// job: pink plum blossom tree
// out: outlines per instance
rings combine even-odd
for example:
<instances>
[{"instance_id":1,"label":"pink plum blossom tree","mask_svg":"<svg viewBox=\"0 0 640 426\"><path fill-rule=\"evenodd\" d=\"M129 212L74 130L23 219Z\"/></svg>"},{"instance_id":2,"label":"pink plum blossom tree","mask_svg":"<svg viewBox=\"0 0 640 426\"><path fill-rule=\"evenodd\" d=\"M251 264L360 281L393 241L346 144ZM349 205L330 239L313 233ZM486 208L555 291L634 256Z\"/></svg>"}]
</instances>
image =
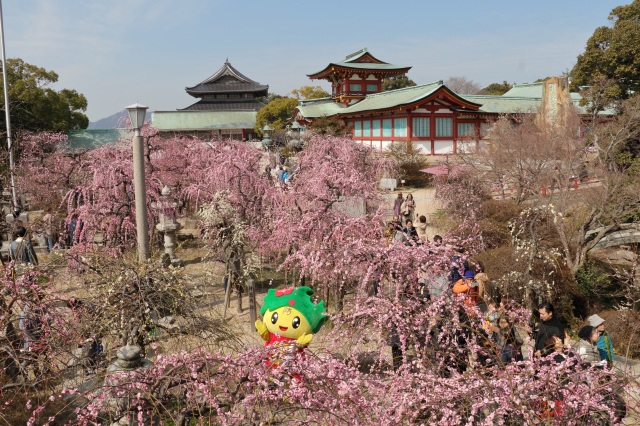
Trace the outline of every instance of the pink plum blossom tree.
<instances>
[{"instance_id":1,"label":"pink plum blossom tree","mask_svg":"<svg viewBox=\"0 0 640 426\"><path fill-rule=\"evenodd\" d=\"M515 363L502 363L491 338L487 318L463 296L454 297L446 288L442 297L425 298L420 283L428 289L448 272L458 248L466 248L457 265L483 248L474 219L474 203L469 203L443 245L395 243L384 237L384 216L376 186L387 162L369 149L342 138L312 138L297 159L290 186L273 187L260 171L261 152L241 143L161 138L146 129L149 202L155 199L164 183L179 189L175 192L197 212L202 212L204 234L213 248L220 249L239 277L251 274L249 255L255 252L279 261L282 269L298 272L322 299L332 294L337 303L326 326L304 356L294 357L292 364L271 369L266 363L268 348L184 351L157 357L150 368L117 373L88 390L70 387L52 392L52 401L40 401L29 424L87 424L126 421L135 424L256 424L482 424L590 424L596 416L604 422L618 422L621 380L609 371L587 368L572 360L557 362L552 357ZM66 197L69 214L77 213L84 224L80 243L90 243L97 233L103 233L108 246L120 250L133 242L131 164L125 143L90 153L83 172L87 179L70 187ZM70 418L61 416L41 417L49 403L70 397L77 412ZM524 329L529 320L530 311L507 304L499 312ZM364 207L357 215L346 204L360 201ZM456 199L459 195L453 186L439 194ZM400 352L389 351L389 342Z\"/></svg>"}]
</instances>

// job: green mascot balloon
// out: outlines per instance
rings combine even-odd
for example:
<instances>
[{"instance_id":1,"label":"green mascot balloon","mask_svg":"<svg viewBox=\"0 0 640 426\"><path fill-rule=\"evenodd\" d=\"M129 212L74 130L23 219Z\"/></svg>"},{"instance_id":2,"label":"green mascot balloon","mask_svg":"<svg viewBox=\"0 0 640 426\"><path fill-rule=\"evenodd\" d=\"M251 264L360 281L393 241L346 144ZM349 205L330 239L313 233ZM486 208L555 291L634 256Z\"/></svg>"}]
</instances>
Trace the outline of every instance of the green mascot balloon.
<instances>
[{"instance_id":1,"label":"green mascot balloon","mask_svg":"<svg viewBox=\"0 0 640 426\"><path fill-rule=\"evenodd\" d=\"M273 346L283 350L278 354L273 354L269 364L275 366L279 365L283 360L279 355L287 354L287 349L296 348L299 353L307 347L326 319L324 302L314 303L311 298L314 290L305 286L295 288L291 287L279 290L270 289L265 297L263 306L260 312L264 319L255 321L256 329L265 342L265 347Z\"/></svg>"}]
</instances>

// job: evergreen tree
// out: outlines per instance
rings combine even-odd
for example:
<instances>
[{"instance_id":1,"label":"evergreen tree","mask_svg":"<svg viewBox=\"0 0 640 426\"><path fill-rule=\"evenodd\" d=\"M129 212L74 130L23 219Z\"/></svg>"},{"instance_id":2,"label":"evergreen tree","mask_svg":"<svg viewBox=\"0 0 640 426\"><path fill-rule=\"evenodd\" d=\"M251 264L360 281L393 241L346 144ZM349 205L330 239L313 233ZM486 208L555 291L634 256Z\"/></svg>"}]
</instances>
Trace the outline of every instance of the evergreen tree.
<instances>
[{"instance_id":1,"label":"evergreen tree","mask_svg":"<svg viewBox=\"0 0 640 426\"><path fill-rule=\"evenodd\" d=\"M619 100L628 98L631 94L640 90L640 0L635 0L630 4L614 8L608 18L614 25L598 27L588 41L584 53L578 56L577 63L571 72L572 82L571 90L576 90L581 86L598 86L600 93L610 100ZM600 84L605 80L607 84Z\"/></svg>"},{"instance_id":2,"label":"evergreen tree","mask_svg":"<svg viewBox=\"0 0 640 426\"><path fill-rule=\"evenodd\" d=\"M416 83L405 75L400 75L396 76L390 77L383 79L382 84L382 91L387 91L399 89L403 88L408 87L416 86Z\"/></svg>"},{"instance_id":3,"label":"evergreen tree","mask_svg":"<svg viewBox=\"0 0 640 426\"><path fill-rule=\"evenodd\" d=\"M12 128L20 130L66 132L72 129L85 129L89 122L88 117L83 113L87 107L87 100L83 94L71 89L54 90L50 86L58 81L58 73L24 62L21 58L7 59L7 76ZM0 119L4 124L4 113ZM0 80L0 88L3 84ZM1 107L4 112L4 104Z\"/></svg>"},{"instance_id":4,"label":"evergreen tree","mask_svg":"<svg viewBox=\"0 0 640 426\"><path fill-rule=\"evenodd\" d=\"M479 94L486 95L494 95L498 96L502 95L511 89L512 85L505 80L503 83L493 83L480 90Z\"/></svg>"},{"instance_id":5,"label":"evergreen tree","mask_svg":"<svg viewBox=\"0 0 640 426\"><path fill-rule=\"evenodd\" d=\"M331 95L320 86L313 86L307 85L291 91L291 93L298 99L306 100L311 99L315 99L328 97Z\"/></svg>"}]
</instances>

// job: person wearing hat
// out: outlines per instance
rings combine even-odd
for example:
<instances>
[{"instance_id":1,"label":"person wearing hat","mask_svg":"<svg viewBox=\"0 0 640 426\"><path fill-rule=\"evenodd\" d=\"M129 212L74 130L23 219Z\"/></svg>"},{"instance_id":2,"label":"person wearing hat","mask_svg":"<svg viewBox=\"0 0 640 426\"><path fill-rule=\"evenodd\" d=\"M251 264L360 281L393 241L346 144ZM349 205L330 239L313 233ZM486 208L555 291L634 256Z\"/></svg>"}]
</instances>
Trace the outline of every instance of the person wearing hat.
<instances>
[{"instance_id":1,"label":"person wearing hat","mask_svg":"<svg viewBox=\"0 0 640 426\"><path fill-rule=\"evenodd\" d=\"M466 294L467 297L465 298L464 303L469 306L475 306L478 301L478 284L474 280L474 272L471 270L466 270L463 277L456 281L453 287L453 294Z\"/></svg>"},{"instance_id":2,"label":"person wearing hat","mask_svg":"<svg viewBox=\"0 0 640 426\"><path fill-rule=\"evenodd\" d=\"M614 351L612 341L609 334L605 329L605 320L598 315L595 314L590 316L587 320L589 324L593 327L597 329L600 334L599 338L596 344L601 359L606 361L609 368L613 366L614 355Z\"/></svg>"},{"instance_id":3,"label":"person wearing hat","mask_svg":"<svg viewBox=\"0 0 640 426\"><path fill-rule=\"evenodd\" d=\"M600 355L595 344L598 340L599 336L598 330L590 325L588 325L581 328L578 333L580 340L573 345L574 352L579 356L582 362L592 365L595 365L601 362Z\"/></svg>"}]
</instances>

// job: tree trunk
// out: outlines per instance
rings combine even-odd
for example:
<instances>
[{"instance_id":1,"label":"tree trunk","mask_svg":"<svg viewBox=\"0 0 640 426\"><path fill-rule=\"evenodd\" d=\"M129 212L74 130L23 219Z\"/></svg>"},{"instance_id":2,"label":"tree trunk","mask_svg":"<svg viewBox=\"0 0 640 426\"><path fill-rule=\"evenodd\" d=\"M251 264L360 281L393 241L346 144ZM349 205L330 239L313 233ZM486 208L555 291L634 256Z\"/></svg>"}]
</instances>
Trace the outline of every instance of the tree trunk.
<instances>
[{"instance_id":1,"label":"tree trunk","mask_svg":"<svg viewBox=\"0 0 640 426\"><path fill-rule=\"evenodd\" d=\"M223 311L223 319L226 318L227 309L230 303L231 287L233 285L232 280L232 275L231 273L227 273L225 279L226 277L226 286L224 302Z\"/></svg>"},{"instance_id":2,"label":"tree trunk","mask_svg":"<svg viewBox=\"0 0 640 426\"><path fill-rule=\"evenodd\" d=\"M236 289L238 297L237 302L237 313L239 314L243 313L242 296L242 286L238 280L237 284L236 285Z\"/></svg>"},{"instance_id":3,"label":"tree trunk","mask_svg":"<svg viewBox=\"0 0 640 426\"><path fill-rule=\"evenodd\" d=\"M255 289L255 281L251 278L247 280L248 299L249 307L249 312L250 324L253 325L257 318L256 306Z\"/></svg>"},{"instance_id":4,"label":"tree trunk","mask_svg":"<svg viewBox=\"0 0 640 426\"><path fill-rule=\"evenodd\" d=\"M234 281L234 286L236 290L238 299L237 300L237 313L241 314L243 312L242 299L243 287L241 277L243 276L242 271L242 266L241 259L244 257L238 253L234 253L233 269Z\"/></svg>"},{"instance_id":5,"label":"tree trunk","mask_svg":"<svg viewBox=\"0 0 640 426\"><path fill-rule=\"evenodd\" d=\"M343 310L345 293L344 286L340 286L340 287L336 289L336 312L340 312Z\"/></svg>"},{"instance_id":6,"label":"tree trunk","mask_svg":"<svg viewBox=\"0 0 640 426\"><path fill-rule=\"evenodd\" d=\"M325 286L323 289L323 299L325 302L325 308L328 309L329 307L329 298L330 294L329 287L330 286L326 285Z\"/></svg>"}]
</instances>

